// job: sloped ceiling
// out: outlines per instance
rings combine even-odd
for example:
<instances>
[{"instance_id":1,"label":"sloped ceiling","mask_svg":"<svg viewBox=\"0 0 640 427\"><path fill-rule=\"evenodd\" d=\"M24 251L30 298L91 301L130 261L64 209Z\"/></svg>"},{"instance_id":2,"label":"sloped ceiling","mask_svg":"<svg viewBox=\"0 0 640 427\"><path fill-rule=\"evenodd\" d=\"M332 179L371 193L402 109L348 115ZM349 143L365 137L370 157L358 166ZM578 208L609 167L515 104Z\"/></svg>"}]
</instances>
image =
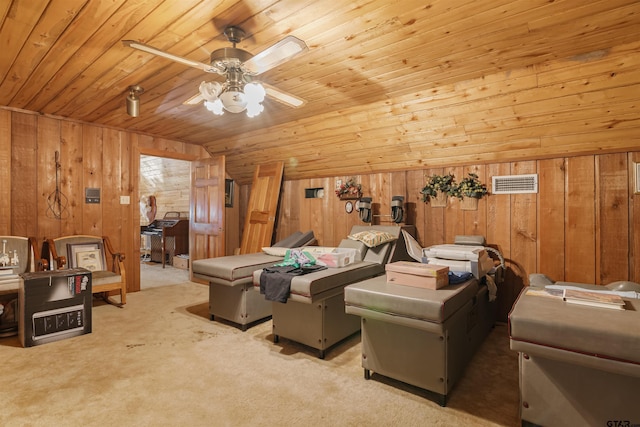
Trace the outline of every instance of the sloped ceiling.
<instances>
[{"instance_id":1,"label":"sloped ceiling","mask_svg":"<svg viewBox=\"0 0 640 427\"><path fill-rule=\"evenodd\" d=\"M267 159L284 159L291 156L280 149L298 134L305 138L296 141L296 151L313 153L315 159L307 169L288 161L284 177L301 178L359 171L358 152L352 154L351 168L335 168L331 163L339 156L349 157L352 148L362 151L362 146L322 128L337 128L342 121L348 127L354 114L366 114L368 105L392 111L400 103L427 98L444 86L561 59L606 55L614 47L637 42L640 26L640 4L636 1L531 0L523 1L491 0L478 1L458 0L411 1L369 0L352 1L310 0L183 0L179 1L83 0L0 1L0 105L105 125L205 146L213 154L226 154L229 173L247 182L256 164ZM222 33L228 25L242 26L248 37L237 46L256 54L290 33L307 42L309 51L262 75L260 80L307 100L303 108L291 108L267 99L264 113L253 119L241 113L214 116L201 105L183 105L184 101L196 93L201 80L219 80L221 77L123 46L122 39L137 40L182 57L208 63L210 51L230 45ZM406 153L398 151L366 160L366 170L398 169L406 166ZM129 84L144 86L140 117L132 118L125 113L125 98ZM354 138L366 128L352 131Z\"/></svg>"}]
</instances>

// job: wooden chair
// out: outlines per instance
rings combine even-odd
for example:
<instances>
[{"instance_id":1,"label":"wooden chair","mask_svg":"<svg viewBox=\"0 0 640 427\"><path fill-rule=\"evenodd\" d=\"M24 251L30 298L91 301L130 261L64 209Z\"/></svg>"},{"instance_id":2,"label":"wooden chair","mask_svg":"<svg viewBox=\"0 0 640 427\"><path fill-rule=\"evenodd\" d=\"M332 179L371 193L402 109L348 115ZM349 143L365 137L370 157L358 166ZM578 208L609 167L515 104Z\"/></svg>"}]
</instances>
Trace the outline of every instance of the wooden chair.
<instances>
[{"instance_id":1,"label":"wooden chair","mask_svg":"<svg viewBox=\"0 0 640 427\"><path fill-rule=\"evenodd\" d=\"M126 272L124 263L125 255L114 250L107 235L102 237L87 235L73 235L48 240L52 269L76 268L81 267L92 271L92 293L102 293L105 301L120 306L126 304ZM120 305L111 301L108 298L110 291L119 291L120 297ZM107 262L107 253L109 257L109 262Z\"/></svg>"}]
</instances>

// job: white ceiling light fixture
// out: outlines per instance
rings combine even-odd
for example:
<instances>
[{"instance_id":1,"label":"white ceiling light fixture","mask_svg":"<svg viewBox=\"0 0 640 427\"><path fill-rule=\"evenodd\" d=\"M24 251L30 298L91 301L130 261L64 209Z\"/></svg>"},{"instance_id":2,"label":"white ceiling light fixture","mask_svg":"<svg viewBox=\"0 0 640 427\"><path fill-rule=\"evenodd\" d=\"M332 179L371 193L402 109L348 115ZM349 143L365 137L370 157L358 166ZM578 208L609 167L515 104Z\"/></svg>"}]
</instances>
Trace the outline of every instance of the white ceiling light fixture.
<instances>
[{"instance_id":1,"label":"white ceiling light fixture","mask_svg":"<svg viewBox=\"0 0 640 427\"><path fill-rule=\"evenodd\" d=\"M217 49L211 53L209 64L180 57L133 40L123 40L123 45L175 61L207 72L221 75L225 77L225 82L201 82L199 89L199 93L183 103L191 106L203 102L206 108L218 116L225 112L238 113L245 111L249 117L254 117L260 114L264 109L262 103L267 96L289 107L297 108L305 104L304 100L268 85L254 81L254 77L280 65L308 49L307 45L302 40L290 35L254 56L250 53L235 46L246 36L242 28L230 26L225 29L224 34L232 46Z\"/></svg>"},{"instance_id":2,"label":"white ceiling light fixture","mask_svg":"<svg viewBox=\"0 0 640 427\"><path fill-rule=\"evenodd\" d=\"M204 100L204 104L207 109L216 115L222 115L226 111L233 113L239 113L246 110L248 117L254 117L260 114L264 109L263 103L266 93L264 88L261 84L255 83L247 83L242 87L238 84L230 84L226 82L222 84L218 82L203 82L199 85L200 97Z\"/></svg>"}]
</instances>

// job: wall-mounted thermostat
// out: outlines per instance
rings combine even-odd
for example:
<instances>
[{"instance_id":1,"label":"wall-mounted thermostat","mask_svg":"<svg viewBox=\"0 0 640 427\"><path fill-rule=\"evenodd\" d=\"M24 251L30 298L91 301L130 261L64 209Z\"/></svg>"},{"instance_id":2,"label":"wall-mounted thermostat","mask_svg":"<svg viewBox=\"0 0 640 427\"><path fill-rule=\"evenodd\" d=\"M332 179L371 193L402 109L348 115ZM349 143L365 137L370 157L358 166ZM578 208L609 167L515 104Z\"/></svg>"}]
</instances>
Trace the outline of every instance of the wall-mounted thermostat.
<instances>
[{"instance_id":1,"label":"wall-mounted thermostat","mask_svg":"<svg viewBox=\"0 0 640 427\"><path fill-rule=\"evenodd\" d=\"M100 202L100 188L85 188L85 203L90 204L99 204Z\"/></svg>"}]
</instances>

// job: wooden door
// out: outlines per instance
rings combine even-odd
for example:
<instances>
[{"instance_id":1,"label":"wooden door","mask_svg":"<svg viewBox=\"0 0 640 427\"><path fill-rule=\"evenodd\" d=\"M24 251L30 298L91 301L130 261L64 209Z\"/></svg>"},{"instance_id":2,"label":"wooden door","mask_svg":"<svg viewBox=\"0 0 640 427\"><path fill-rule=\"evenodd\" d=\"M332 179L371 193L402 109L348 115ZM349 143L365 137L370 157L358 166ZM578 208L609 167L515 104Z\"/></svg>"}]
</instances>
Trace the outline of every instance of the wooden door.
<instances>
[{"instance_id":1,"label":"wooden door","mask_svg":"<svg viewBox=\"0 0 640 427\"><path fill-rule=\"evenodd\" d=\"M225 256L224 210L225 206L225 156L215 158L192 161L191 168L190 229L189 237L190 243L190 259L193 260Z\"/></svg>"},{"instance_id":2,"label":"wooden door","mask_svg":"<svg viewBox=\"0 0 640 427\"><path fill-rule=\"evenodd\" d=\"M260 252L262 247L271 246L277 208L282 181L284 164L283 162L276 162L276 163L264 165L258 165L254 174L243 233L240 254Z\"/></svg>"}]
</instances>

